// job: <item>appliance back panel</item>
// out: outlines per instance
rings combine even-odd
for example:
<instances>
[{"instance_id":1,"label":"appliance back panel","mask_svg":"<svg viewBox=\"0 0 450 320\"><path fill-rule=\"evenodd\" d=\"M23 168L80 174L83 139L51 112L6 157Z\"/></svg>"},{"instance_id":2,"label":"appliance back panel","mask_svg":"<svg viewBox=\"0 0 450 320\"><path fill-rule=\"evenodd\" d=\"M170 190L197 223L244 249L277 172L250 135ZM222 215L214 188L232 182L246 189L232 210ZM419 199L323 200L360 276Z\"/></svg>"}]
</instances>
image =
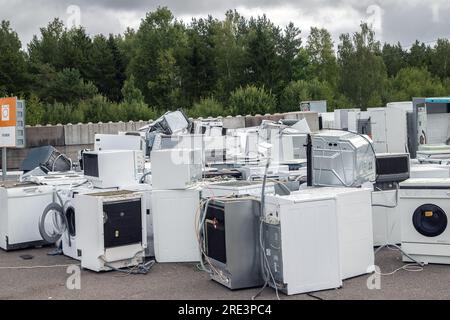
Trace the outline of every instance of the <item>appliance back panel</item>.
<instances>
[{"instance_id":1,"label":"appliance back panel","mask_svg":"<svg viewBox=\"0 0 450 320\"><path fill-rule=\"evenodd\" d=\"M141 199L138 200L122 202L105 203L103 206L105 216L104 227L104 247L109 248L123 246L142 242L142 227L141 204Z\"/></svg>"},{"instance_id":2,"label":"appliance back panel","mask_svg":"<svg viewBox=\"0 0 450 320\"><path fill-rule=\"evenodd\" d=\"M266 223L265 222L263 226L264 238L264 245L265 249L269 249L271 252L270 256L267 256L272 273L276 282L283 283L283 266L282 257L281 228L280 224L275 225Z\"/></svg>"}]
</instances>

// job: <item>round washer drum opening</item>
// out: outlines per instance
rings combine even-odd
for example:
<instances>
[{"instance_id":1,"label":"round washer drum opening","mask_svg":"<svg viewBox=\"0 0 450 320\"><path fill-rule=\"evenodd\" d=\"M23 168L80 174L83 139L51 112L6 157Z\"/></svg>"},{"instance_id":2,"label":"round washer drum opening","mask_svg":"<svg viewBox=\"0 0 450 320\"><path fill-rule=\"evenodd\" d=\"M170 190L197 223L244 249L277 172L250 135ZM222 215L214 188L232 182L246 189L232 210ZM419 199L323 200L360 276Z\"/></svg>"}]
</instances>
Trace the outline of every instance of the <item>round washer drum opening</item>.
<instances>
[{"instance_id":1,"label":"round washer drum opening","mask_svg":"<svg viewBox=\"0 0 450 320\"><path fill-rule=\"evenodd\" d=\"M69 234L71 237L75 237L76 236L75 219L75 209L71 206L66 209L66 215L68 226L68 230Z\"/></svg>"},{"instance_id":2,"label":"round washer drum opening","mask_svg":"<svg viewBox=\"0 0 450 320\"><path fill-rule=\"evenodd\" d=\"M421 234L427 237L435 237L440 235L446 230L448 221L446 213L439 206L432 204L424 204L419 207L415 210L412 218L415 229Z\"/></svg>"}]
</instances>

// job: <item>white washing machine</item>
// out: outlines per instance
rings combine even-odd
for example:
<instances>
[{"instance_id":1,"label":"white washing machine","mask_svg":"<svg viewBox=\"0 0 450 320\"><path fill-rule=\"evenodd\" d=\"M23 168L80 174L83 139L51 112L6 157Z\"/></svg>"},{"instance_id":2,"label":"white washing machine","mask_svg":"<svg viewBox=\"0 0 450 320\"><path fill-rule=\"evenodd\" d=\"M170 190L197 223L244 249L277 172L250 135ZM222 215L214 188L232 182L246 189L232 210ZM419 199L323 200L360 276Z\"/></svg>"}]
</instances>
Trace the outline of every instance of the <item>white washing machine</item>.
<instances>
[{"instance_id":1,"label":"white washing machine","mask_svg":"<svg viewBox=\"0 0 450 320\"><path fill-rule=\"evenodd\" d=\"M62 249L64 255L73 259L77 260L81 260L81 254L77 248L76 241L77 230L75 220L76 222L76 210L72 200L78 195L81 194L85 194L95 192L95 189L87 187L78 187L73 190L67 189L68 190L60 189L60 193L62 197L64 204L63 208L66 216L67 222L67 227L64 233L61 235Z\"/></svg>"},{"instance_id":2,"label":"white washing machine","mask_svg":"<svg viewBox=\"0 0 450 320\"><path fill-rule=\"evenodd\" d=\"M450 205L450 179L410 179L400 184L399 199L399 211L401 215L402 227L402 249L413 258L421 262L427 263L450 264L450 229L449 225ZM411 261L408 257L404 256L403 261Z\"/></svg>"},{"instance_id":3,"label":"white washing machine","mask_svg":"<svg viewBox=\"0 0 450 320\"><path fill-rule=\"evenodd\" d=\"M107 189L95 189L91 184L84 184L80 186L73 187L70 185L65 184L55 186L56 189L63 203L63 209L67 221L67 225L60 239L62 244L62 253L66 256L76 260L81 260L81 254L77 247L77 238L76 215L77 211L74 204L74 198L81 194L86 194L98 192L101 190L103 192L116 190L115 188Z\"/></svg>"}]
</instances>

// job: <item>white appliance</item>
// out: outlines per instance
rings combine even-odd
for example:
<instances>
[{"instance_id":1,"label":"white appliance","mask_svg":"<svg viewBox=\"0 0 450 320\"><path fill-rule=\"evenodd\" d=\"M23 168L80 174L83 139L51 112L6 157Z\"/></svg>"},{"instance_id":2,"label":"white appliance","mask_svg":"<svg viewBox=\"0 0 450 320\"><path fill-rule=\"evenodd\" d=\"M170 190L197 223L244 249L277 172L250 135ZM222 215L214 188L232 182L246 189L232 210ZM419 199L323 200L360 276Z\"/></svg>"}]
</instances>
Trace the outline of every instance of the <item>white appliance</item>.
<instances>
[{"instance_id":1,"label":"white appliance","mask_svg":"<svg viewBox=\"0 0 450 320\"><path fill-rule=\"evenodd\" d=\"M167 149L165 150L158 150L152 151L151 156L152 178L152 186L154 190L158 189L162 190L169 189L184 189L190 185L193 182L201 179L202 175L202 154L200 149Z\"/></svg>"},{"instance_id":2,"label":"white appliance","mask_svg":"<svg viewBox=\"0 0 450 320\"><path fill-rule=\"evenodd\" d=\"M340 264L341 275L343 280L372 272L374 264L372 212L372 189L364 188L343 188L345 187L331 188L327 187L323 188L311 187L292 193L294 196L298 195L314 197L327 196L334 199L338 225L338 229Z\"/></svg>"},{"instance_id":3,"label":"white appliance","mask_svg":"<svg viewBox=\"0 0 450 320\"><path fill-rule=\"evenodd\" d=\"M448 220L450 212L450 179L410 179L400 184L400 190L399 209L401 214L402 228L402 247L403 251L419 262L445 264L450 264L450 229L448 225ZM410 261L409 257L403 256L403 261Z\"/></svg>"},{"instance_id":4,"label":"white appliance","mask_svg":"<svg viewBox=\"0 0 450 320\"><path fill-rule=\"evenodd\" d=\"M416 131L417 136L418 146L425 145L429 143L428 136L428 124L427 109L425 105L422 105L417 107L417 115L416 113L417 121L417 133Z\"/></svg>"},{"instance_id":5,"label":"white appliance","mask_svg":"<svg viewBox=\"0 0 450 320\"><path fill-rule=\"evenodd\" d=\"M335 109L334 112L334 128L339 129L347 130L348 128L348 113L351 112L355 112L360 111L362 110L356 108L354 109Z\"/></svg>"},{"instance_id":6,"label":"white appliance","mask_svg":"<svg viewBox=\"0 0 450 320\"><path fill-rule=\"evenodd\" d=\"M81 194L75 197L73 201L76 212L75 218L77 229L77 247L81 255L81 267L95 271L108 271L115 268L122 268L135 266L143 262L147 245L145 200L141 192L121 191Z\"/></svg>"},{"instance_id":7,"label":"white appliance","mask_svg":"<svg viewBox=\"0 0 450 320\"><path fill-rule=\"evenodd\" d=\"M266 166L245 166L237 169L242 173L242 179L247 180L262 179L266 171ZM267 170L267 176L270 178L276 178L283 177L287 178L289 175L289 165L270 165Z\"/></svg>"},{"instance_id":8,"label":"white appliance","mask_svg":"<svg viewBox=\"0 0 450 320\"><path fill-rule=\"evenodd\" d=\"M224 130L223 125L223 123L221 119L217 119L210 118L206 119L193 120L194 128L194 134L203 134L206 136L221 136Z\"/></svg>"},{"instance_id":9,"label":"white appliance","mask_svg":"<svg viewBox=\"0 0 450 320\"><path fill-rule=\"evenodd\" d=\"M327 101L325 100L319 100L317 101L302 101L300 104L300 111L304 111L303 112L307 111L311 111L320 113L323 112L327 112Z\"/></svg>"},{"instance_id":10,"label":"white appliance","mask_svg":"<svg viewBox=\"0 0 450 320\"><path fill-rule=\"evenodd\" d=\"M271 271L279 289L289 295L342 287L342 281L339 257L339 240L337 224L336 205L334 198L328 195L299 193L294 195L284 196L267 196L265 203L266 207L263 227L264 251L269 262Z\"/></svg>"},{"instance_id":11,"label":"white appliance","mask_svg":"<svg viewBox=\"0 0 450 320\"><path fill-rule=\"evenodd\" d=\"M28 181L34 182L39 184L55 186L55 187L75 185L79 185L87 182L87 178L81 173L75 172L61 172L57 173L53 172L49 172L48 174L39 176L30 176Z\"/></svg>"},{"instance_id":12,"label":"white appliance","mask_svg":"<svg viewBox=\"0 0 450 320\"><path fill-rule=\"evenodd\" d=\"M154 151L162 149L199 149L202 154L202 159L203 163L221 163L226 160L227 146L226 136L216 135L211 136L199 134L188 134L190 135L161 136L161 141L160 148L153 148Z\"/></svg>"},{"instance_id":13,"label":"white appliance","mask_svg":"<svg viewBox=\"0 0 450 320\"><path fill-rule=\"evenodd\" d=\"M288 163L291 161L306 159L306 147L305 149L306 141L306 135L304 134L283 133L280 137L281 141L280 142L281 147L280 148L282 153L282 157L280 157L282 163Z\"/></svg>"},{"instance_id":14,"label":"white appliance","mask_svg":"<svg viewBox=\"0 0 450 320\"><path fill-rule=\"evenodd\" d=\"M66 256L76 260L81 260L76 245L76 234L75 211L72 201L76 194L93 192L93 186L87 183L87 179L81 174L73 172L68 173L52 173L42 176L34 176L29 179L39 184L43 184L53 186L54 190L58 195L58 201L56 198L58 205L62 200L63 207L63 211L66 217L67 225L64 231L61 235L61 243L63 254ZM61 230L55 229L53 224L52 229L57 232Z\"/></svg>"},{"instance_id":15,"label":"white appliance","mask_svg":"<svg viewBox=\"0 0 450 320\"><path fill-rule=\"evenodd\" d=\"M103 150L101 151L91 151L83 153L83 167L85 177L89 179L96 188L112 188L136 184L143 173L145 168L145 162L144 155L141 151L125 150Z\"/></svg>"},{"instance_id":16,"label":"white appliance","mask_svg":"<svg viewBox=\"0 0 450 320\"><path fill-rule=\"evenodd\" d=\"M247 181L240 180L236 181L232 181L212 183L207 183L202 185L203 188L202 195L203 198L210 198L238 196L247 196L245 195L260 197L262 193L262 181ZM275 186L273 182L267 180L265 188L265 194L275 194Z\"/></svg>"},{"instance_id":17,"label":"white appliance","mask_svg":"<svg viewBox=\"0 0 450 320\"><path fill-rule=\"evenodd\" d=\"M397 108L369 108L367 112L368 112L370 118L371 136L376 153L404 153L407 149L407 128L406 113L404 110Z\"/></svg>"},{"instance_id":18,"label":"white appliance","mask_svg":"<svg viewBox=\"0 0 450 320\"><path fill-rule=\"evenodd\" d=\"M68 223L66 231L61 235L62 249L63 255L64 255L75 260L81 260L81 251L77 250L76 234L75 209L71 203L66 206L65 205L64 210L66 214L67 222Z\"/></svg>"},{"instance_id":19,"label":"white appliance","mask_svg":"<svg viewBox=\"0 0 450 320\"><path fill-rule=\"evenodd\" d=\"M370 116L368 112L366 111L349 111L348 114L348 130L354 132L356 132L364 134L370 134Z\"/></svg>"},{"instance_id":20,"label":"white appliance","mask_svg":"<svg viewBox=\"0 0 450 320\"><path fill-rule=\"evenodd\" d=\"M131 150L140 151L145 153L146 144L144 139L139 135L131 135L99 134L95 134L94 151L109 150Z\"/></svg>"},{"instance_id":21,"label":"white appliance","mask_svg":"<svg viewBox=\"0 0 450 320\"><path fill-rule=\"evenodd\" d=\"M373 236L374 246L380 246L394 244L401 244L401 216L397 206L397 190L380 190L372 193L372 200L373 208L372 206L373 224Z\"/></svg>"},{"instance_id":22,"label":"white appliance","mask_svg":"<svg viewBox=\"0 0 450 320\"><path fill-rule=\"evenodd\" d=\"M445 165L433 164L420 164L416 165L412 165L410 169L410 177L414 179L419 178L450 178L450 166Z\"/></svg>"},{"instance_id":23,"label":"white appliance","mask_svg":"<svg viewBox=\"0 0 450 320\"><path fill-rule=\"evenodd\" d=\"M322 119L322 128L325 129L331 129L335 128L335 113L333 112L323 112L325 113L320 113L319 115Z\"/></svg>"},{"instance_id":24,"label":"white appliance","mask_svg":"<svg viewBox=\"0 0 450 320\"><path fill-rule=\"evenodd\" d=\"M76 215L76 211L73 203L73 199L79 194L83 194L87 193L94 192L92 188L84 187L78 187L73 190L71 189L60 189L59 193L64 202L63 210L67 220L67 224L66 229L62 235L61 234L62 250L64 255L73 259L77 260L81 260L81 255L77 248L77 236Z\"/></svg>"},{"instance_id":25,"label":"white appliance","mask_svg":"<svg viewBox=\"0 0 450 320\"><path fill-rule=\"evenodd\" d=\"M409 113L413 112L413 105L412 101L403 101L401 102L393 102L387 103L386 107L389 108L396 108L404 110L407 114L409 111Z\"/></svg>"},{"instance_id":26,"label":"white appliance","mask_svg":"<svg viewBox=\"0 0 450 320\"><path fill-rule=\"evenodd\" d=\"M168 262L196 262L200 261L200 256L199 245L196 234L196 216L199 215L200 205L200 189L196 188L195 189L175 190L153 190L152 195L152 208L154 232L154 237L155 255L156 261L161 263Z\"/></svg>"},{"instance_id":27,"label":"white appliance","mask_svg":"<svg viewBox=\"0 0 450 320\"><path fill-rule=\"evenodd\" d=\"M38 246L46 244L39 232L39 224L40 218L46 207L53 202L53 188L50 186L42 186L32 183L5 182L0 185L0 202L1 206L0 215L0 247L4 250L12 250Z\"/></svg>"}]
</instances>

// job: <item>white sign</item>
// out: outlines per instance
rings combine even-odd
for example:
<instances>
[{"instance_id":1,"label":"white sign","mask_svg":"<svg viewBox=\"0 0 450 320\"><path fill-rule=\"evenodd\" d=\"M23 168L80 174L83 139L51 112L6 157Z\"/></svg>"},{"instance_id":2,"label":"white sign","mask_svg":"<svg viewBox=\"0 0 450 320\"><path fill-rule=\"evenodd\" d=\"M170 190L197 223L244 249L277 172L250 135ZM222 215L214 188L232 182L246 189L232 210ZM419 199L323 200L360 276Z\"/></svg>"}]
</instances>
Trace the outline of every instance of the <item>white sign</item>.
<instances>
[{"instance_id":1,"label":"white sign","mask_svg":"<svg viewBox=\"0 0 450 320\"><path fill-rule=\"evenodd\" d=\"M8 121L10 120L10 116L9 105L2 105L1 110L1 120L4 121Z\"/></svg>"},{"instance_id":2,"label":"white sign","mask_svg":"<svg viewBox=\"0 0 450 320\"><path fill-rule=\"evenodd\" d=\"M0 127L0 146L7 147L15 147L16 141L16 128L14 127Z\"/></svg>"}]
</instances>

